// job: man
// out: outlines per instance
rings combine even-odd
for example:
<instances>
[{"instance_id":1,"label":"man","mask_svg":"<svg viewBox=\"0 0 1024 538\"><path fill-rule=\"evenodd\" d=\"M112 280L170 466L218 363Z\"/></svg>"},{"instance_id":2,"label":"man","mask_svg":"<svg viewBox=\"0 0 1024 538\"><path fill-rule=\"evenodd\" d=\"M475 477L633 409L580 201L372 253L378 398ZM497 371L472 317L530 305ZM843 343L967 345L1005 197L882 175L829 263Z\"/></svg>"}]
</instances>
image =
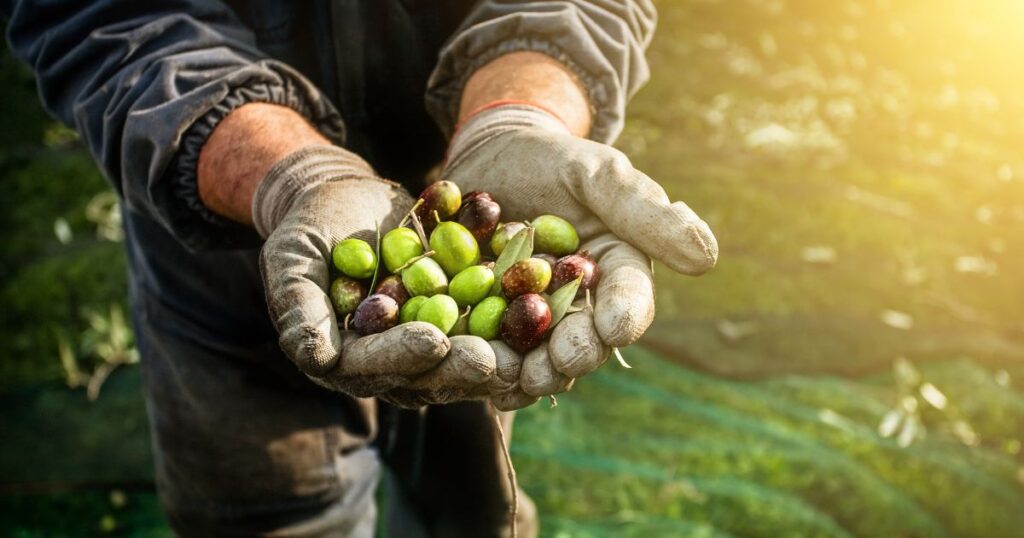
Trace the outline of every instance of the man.
<instances>
[{"instance_id":1,"label":"man","mask_svg":"<svg viewBox=\"0 0 1024 538\"><path fill-rule=\"evenodd\" d=\"M510 499L488 402L509 411L561 390L605 361L612 346L630 345L644 332L655 314L650 256L683 273L699 274L714 265L718 248L707 226L683 203L670 204L663 190L608 145L621 130L625 102L648 77L644 54L656 17L648 1L517 1L316 0L296 2L210 0L92 1L4 0L10 46L35 71L44 105L59 119L74 126L122 197L137 338L141 354L160 496L171 525L181 535L371 536L376 526L374 495L382 459L390 468L388 530L395 536L498 536L506 534ZM471 337L448 338L430 325L413 323L358 340L340 331L325 293L330 247L346 237L372 238L374 227L393 228L410 206L427 173L447 153L442 175L466 191L487 190L502 204L505 221L555 213L573 222L604 273L591 308L567 317L540 350L523 359L503 345ZM535 534L531 504L522 502L521 536Z\"/></svg>"}]
</instances>

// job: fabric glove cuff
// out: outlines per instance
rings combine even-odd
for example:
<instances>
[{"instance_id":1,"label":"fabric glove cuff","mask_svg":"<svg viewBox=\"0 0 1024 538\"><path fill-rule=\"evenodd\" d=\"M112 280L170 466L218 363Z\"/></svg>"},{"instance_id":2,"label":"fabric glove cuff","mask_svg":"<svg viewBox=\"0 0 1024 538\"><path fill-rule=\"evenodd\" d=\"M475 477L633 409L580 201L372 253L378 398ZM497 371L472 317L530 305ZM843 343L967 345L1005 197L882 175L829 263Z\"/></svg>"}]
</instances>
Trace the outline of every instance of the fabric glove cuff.
<instances>
[{"instance_id":1,"label":"fabric glove cuff","mask_svg":"<svg viewBox=\"0 0 1024 538\"><path fill-rule=\"evenodd\" d=\"M495 137L509 131L528 128L539 128L556 133L572 135L571 131L564 121L555 114L537 105L524 102L515 102L500 101L483 106L472 113L457 127L449 146L446 167L451 168L457 165L459 160Z\"/></svg>"},{"instance_id":2,"label":"fabric glove cuff","mask_svg":"<svg viewBox=\"0 0 1024 538\"><path fill-rule=\"evenodd\" d=\"M340 147L327 145L314 145L295 151L276 163L267 173L255 190L252 202L252 214L255 228L262 238L267 238L282 220L294 201L302 194L317 185L331 181L350 179L366 179L391 184L378 178L369 164L357 155Z\"/></svg>"}]
</instances>

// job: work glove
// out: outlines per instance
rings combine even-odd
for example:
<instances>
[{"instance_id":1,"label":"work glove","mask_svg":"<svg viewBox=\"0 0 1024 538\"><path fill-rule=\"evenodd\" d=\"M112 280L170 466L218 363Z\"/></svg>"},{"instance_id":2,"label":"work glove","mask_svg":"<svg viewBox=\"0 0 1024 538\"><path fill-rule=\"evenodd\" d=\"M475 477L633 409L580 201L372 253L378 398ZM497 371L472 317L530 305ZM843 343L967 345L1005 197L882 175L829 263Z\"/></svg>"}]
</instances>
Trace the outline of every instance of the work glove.
<instances>
[{"instance_id":1,"label":"work glove","mask_svg":"<svg viewBox=\"0 0 1024 538\"><path fill-rule=\"evenodd\" d=\"M610 146L573 136L566 125L554 115L529 104L497 104L471 115L457 130L449 148L448 160L441 177L459 185L463 192L486 191L502 206L502 221L527 221L544 214L558 215L575 225L584 249L596 259L601 275L590 305L583 304L581 311L566 316L551 332L548 342L520 357L503 342L490 342L496 356L497 372L489 384L492 402L502 410L528 405L538 398L570 389L574 379L594 370L606 361L612 348L633 344L652 323L655 311L652 257L679 273L699 276L717 263L718 245L709 227L683 202L671 202L662 187L634 167L624 154Z\"/></svg>"},{"instance_id":2,"label":"work glove","mask_svg":"<svg viewBox=\"0 0 1024 538\"><path fill-rule=\"evenodd\" d=\"M495 358L491 347L458 342L458 337L450 340L433 325L420 322L404 323L381 333L361 337L353 331L340 330L327 290L330 282L329 262L333 246L346 238L359 238L375 245L378 224L382 232L395 227L413 204L413 199L396 184L379 178L364 160L341 148L323 145L304 148L288 156L271 168L254 193L252 212L255 228L266 239L259 262L271 319L279 334L280 347L302 372L319 385L357 397L380 397L404 408L465 399L471 390L487 383L495 370Z\"/></svg>"}]
</instances>

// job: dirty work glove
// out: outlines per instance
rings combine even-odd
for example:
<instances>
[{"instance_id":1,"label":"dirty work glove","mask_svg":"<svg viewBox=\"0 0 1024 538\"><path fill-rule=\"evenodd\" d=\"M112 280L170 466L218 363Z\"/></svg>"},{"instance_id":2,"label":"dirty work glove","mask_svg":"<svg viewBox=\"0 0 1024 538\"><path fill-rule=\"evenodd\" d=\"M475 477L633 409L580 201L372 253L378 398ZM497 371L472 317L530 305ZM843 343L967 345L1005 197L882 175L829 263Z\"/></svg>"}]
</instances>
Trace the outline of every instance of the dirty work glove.
<instances>
[{"instance_id":1,"label":"dirty work glove","mask_svg":"<svg viewBox=\"0 0 1024 538\"><path fill-rule=\"evenodd\" d=\"M680 273L698 276L714 266L718 255L717 242L708 226L684 202L672 202L658 184L635 168L624 154L609 146L573 136L561 120L538 107L524 104L506 104L485 108L469 117L458 129L450 145L448 162L441 177L459 185L463 192L486 191L502 206L502 221L524 221L549 213L566 219L576 227L581 240L581 249L589 251L597 261L602 276L593 296L592 307L565 317L551 332L549 341L518 360L515 352L500 342L491 342L496 354L498 371L490 383L491 397L497 407L506 409L531 403L538 397L567 390L575 378L590 372L607 360L611 348L632 344L643 334L653 320L655 306L651 257Z\"/></svg>"},{"instance_id":2,"label":"dirty work glove","mask_svg":"<svg viewBox=\"0 0 1024 538\"><path fill-rule=\"evenodd\" d=\"M352 331L340 331L327 291L330 277L329 263L332 247L343 239L355 237L375 244L377 223L383 231L395 227L413 204L413 199L396 184L380 179L364 160L341 148L323 145L305 148L289 155L272 168L258 186L252 203L255 228L266 240L259 262L271 318L279 334L280 347L302 372L319 385L358 397L380 396L406 408L427 403L442 403L463 396L469 389L487 381L494 370L494 352L464 346L452 354L450 340L433 325L420 322L402 324L384 332L363 337ZM387 392L400 387L403 391L391 395Z\"/></svg>"}]
</instances>

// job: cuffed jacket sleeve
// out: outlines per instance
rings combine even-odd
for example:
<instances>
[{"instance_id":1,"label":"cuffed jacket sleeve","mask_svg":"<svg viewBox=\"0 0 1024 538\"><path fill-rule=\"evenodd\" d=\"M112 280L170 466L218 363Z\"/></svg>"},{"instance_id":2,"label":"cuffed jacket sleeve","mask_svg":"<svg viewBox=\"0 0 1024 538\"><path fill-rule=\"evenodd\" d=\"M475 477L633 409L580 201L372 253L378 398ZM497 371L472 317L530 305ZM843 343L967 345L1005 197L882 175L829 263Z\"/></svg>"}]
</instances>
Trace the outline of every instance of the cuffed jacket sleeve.
<instances>
[{"instance_id":1,"label":"cuffed jacket sleeve","mask_svg":"<svg viewBox=\"0 0 1024 538\"><path fill-rule=\"evenodd\" d=\"M286 105L300 112L327 136L340 143L344 128L336 110L307 79L286 65L266 58L255 46L254 38L223 3L211 0L3 0L3 12L8 19L7 38L14 53L33 68L45 108L59 120L76 128L108 179L113 183L129 209L150 215L192 250L256 245L259 237L249 228L225 220L208 211L198 198L196 170L199 151L211 131L225 115L245 103L257 101Z\"/></svg>"},{"instance_id":2,"label":"cuffed jacket sleeve","mask_svg":"<svg viewBox=\"0 0 1024 538\"><path fill-rule=\"evenodd\" d=\"M652 37L656 21L656 12L650 0L575 0L553 1L531 0L483 0L471 13L441 51L438 63L429 81L426 98L427 108L445 133L450 136L457 118L461 93L467 79L479 67L501 55L517 51L531 51L544 53L560 61L574 71L588 91L594 118L590 138L605 143L613 142L622 130L626 101L648 80L649 72L644 53Z\"/></svg>"}]
</instances>

